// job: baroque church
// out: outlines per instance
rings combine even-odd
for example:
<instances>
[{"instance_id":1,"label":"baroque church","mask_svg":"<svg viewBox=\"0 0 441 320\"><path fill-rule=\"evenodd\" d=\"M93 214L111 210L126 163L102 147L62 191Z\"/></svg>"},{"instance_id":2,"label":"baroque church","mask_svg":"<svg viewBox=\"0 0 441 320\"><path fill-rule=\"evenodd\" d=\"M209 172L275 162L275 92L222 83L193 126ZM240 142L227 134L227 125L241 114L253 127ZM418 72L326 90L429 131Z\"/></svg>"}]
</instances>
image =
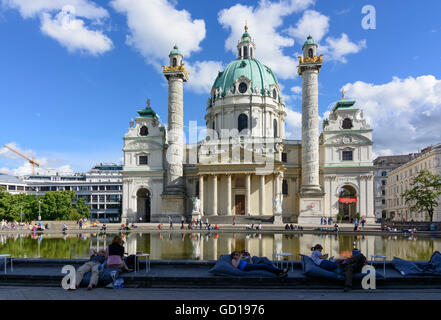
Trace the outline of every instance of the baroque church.
<instances>
[{"instance_id":1,"label":"baroque church","mask_svg":"<svg viewBox=\"0 0 441 320\"><path fill-rule=\"evenodd\" d=\"M285 134L286 107L276 76L271 69L255 58L257 48L246 27L237 47L237 59L228 64L224 71L219 72L213 84L205 115L207 133L205 138L195 143L184 144L183 88L190 75L185 69L182 55L176 45L169 54L170 64L162 68L169 85L168 106L168 127L164 126L148 102L146 108L138 111L139 116L131 120L129 130L124 137L123 198L122 221L168 222L170 217L178 222L183 217L188 221L194 218L213 223L231 223L234 218L252 223L318 223L322 217L350 221L359 214L369 222L374 221L374 211L372 147L372 130L354 101L345 99L344 95L335 105L328 119L324 119L320 134L318 107L318 78L324 55L317 55L318 46L310 35L303 46L303 56L299 57L298 72L302 79L302 140L287 140Z\"/></svg>"}]
</instances>

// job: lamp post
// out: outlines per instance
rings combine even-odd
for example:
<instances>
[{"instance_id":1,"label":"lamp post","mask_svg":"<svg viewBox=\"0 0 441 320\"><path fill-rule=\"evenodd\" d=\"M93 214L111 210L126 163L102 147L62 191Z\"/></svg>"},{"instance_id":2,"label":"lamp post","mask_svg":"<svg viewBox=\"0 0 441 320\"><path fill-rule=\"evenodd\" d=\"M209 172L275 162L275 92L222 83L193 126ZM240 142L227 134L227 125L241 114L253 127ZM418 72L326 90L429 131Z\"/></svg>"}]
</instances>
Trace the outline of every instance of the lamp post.
<instances>
[{"instance_id":1,"label":"lamp post","mask_svg":"<svg viewBox=\"0 0 441 320\"><path fill-rule=\"evenodd\" d=\"M39 211L38 220L41 221L41 200L38 201L39 207Z\"/></svg>"}]
</instances>

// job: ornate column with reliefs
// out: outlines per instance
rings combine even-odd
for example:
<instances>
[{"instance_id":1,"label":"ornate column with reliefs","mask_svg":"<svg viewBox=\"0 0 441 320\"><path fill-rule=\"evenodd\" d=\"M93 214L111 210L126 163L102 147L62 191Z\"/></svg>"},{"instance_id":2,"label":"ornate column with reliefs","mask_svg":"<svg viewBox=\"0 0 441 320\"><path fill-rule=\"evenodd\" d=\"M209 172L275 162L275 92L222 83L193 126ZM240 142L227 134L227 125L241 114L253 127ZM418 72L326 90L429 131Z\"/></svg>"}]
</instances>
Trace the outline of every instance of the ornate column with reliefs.
<instances>
[{"instance_id":1,"label":"ornate column with reliefs","mask_svg":"<svg viewBox=\"0 0 441 320\"><path fill-rule=\"evenodd\" d=\"M300 210L299 223L317 223L323 213L323 199L324 193L320 185L319 178L319 128L318 105L318 75L323 61L322 56L316 56L317 45L310 35L303 46L303 57L299 57L298 73L302 76L302 148L301 152L302 170L302 177L300 193Z\"/></svg>"},{"instance_id":2,"label":"ornate column with reliefs","mask_svg":"<svg viewBox=\"0 0 441 320\"><path fill-rule=\"evenodd\" d=\"M184 125L183 118L183 83L188 80L188 74L184 67L182 55L176 45L170 53L170 66L163 66L163 73L168 81L169 87L168 110L168 147L166 156L167 164L167 182L165 190L162 196L163 203L162 210L165 216L180 216L185 215L185 198L185 188L183 176L183 129Z\"/></svg>"}]
</instances>

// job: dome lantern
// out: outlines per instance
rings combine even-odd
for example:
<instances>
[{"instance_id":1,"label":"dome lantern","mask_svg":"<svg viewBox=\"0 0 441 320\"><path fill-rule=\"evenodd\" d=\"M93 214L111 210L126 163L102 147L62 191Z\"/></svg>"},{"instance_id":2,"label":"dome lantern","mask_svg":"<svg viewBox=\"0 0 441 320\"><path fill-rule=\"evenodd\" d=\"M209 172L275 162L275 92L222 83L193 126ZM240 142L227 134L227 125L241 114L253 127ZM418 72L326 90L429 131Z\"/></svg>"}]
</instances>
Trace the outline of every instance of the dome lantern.
<instances>
[{"instance_id":1,"label":"dome lantern","mask_svg":"<svg viewBox=\"0 0 441 320\"><path fill-rule=\"evenodd\" d=\"M239 42L237 47L238 49L238 59L254 59L255 44L254 43L251 37L248 32L248 27L245 23L245 28L244 26L245 31L242 36L240 41Z\"/></svg>"}]
</instances>

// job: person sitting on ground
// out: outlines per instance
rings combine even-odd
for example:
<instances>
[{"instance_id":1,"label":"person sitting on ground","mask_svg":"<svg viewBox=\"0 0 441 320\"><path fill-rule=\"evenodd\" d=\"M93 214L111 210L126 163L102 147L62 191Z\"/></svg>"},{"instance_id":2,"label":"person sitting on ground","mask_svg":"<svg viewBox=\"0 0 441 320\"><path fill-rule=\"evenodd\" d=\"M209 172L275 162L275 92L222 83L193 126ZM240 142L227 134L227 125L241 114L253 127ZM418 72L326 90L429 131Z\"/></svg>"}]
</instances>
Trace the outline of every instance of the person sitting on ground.
<instances>
[{"instance_id":1,"label":"person sitting on ground","mask_svg":"<svg viewBox=\"0 0 441 320\"><path fill-rule=\"evenodd\" d=\"M63 223L62 227L62 231L65 232L67 229L68 231L68 228L65 223L64 225Z\"/></svg>"},{"instance_id":2,"label":"person sitting on ground","mask_svg":"<svg viewBox=\"0 0 441 320\"><path fill-rule=\"evenodd\" d=\"M285 225L285 230L289 230L290 228L288 224Z\"/></svg>"},{"instance_id":3,"label":"person sitting on ground","mask_svg":"<svg viewBox=\"0 0 441 320\"><path fill-rule=\"evenodd\" d=\"M337 223L336 224L335 222L333 231L339 231L339 227Z\"/></svg>"},{"instance_id":4,"label":"person sitting on ground","mask_svg":"<svg viewBox=\"0 0 441 320\"><path fill-rule=\"evenodd\" d=\"M282 270L276 267L271 263L266 262L262 262L257 264L253 264L251 259L248 259L249 254L241 254L237 251L233 251L230 256L233 267L237 268L243 271L262 270L266 270L275 274L281 277L285 277L289 274L287 268Z\"/></svg>"},{"instance_id":5,"label":"person sitting on ground","mask_svg":"<svg viewBox=\"0 0 441 320\"><path fill-rule=\"evenodd\" d=\"M315 264L321 268L329 271L333 271L339 268L339 264L333 261L327 260L328 258L328 254L322 254L323 247L319 244L318 244L311 248L312 253L311 258Z\"/></svg>"},{"instance_id":6,"label":"person sitting on ground","mask_svg":"<svg viewBox=\"0 0 441 320\"><path fill-rule=\"evenodd\" d=\"M105 261L106 251L103 249L97 252L95 249L90 249L90 258L88 262L78 268L76 272L76 284L70 289L74 290L78 288L84 276L87 272L91 272L91 277L87 289L90 290L97 286L99 278L100 267Z\"/></svg>"},{"instance_id":7,"label":"person sitting on ground","mask_svg":"<svg viewBox=\"0 0 441 320\"><path fill-rule=\"evenodd\" d=\"M292 224L290 224L290 229L293 230L294 230L294 225Z\"/></svg>"},{"instance_id":8,"label":"person sitting on ground","mask_svg":"<svg viewBox=\"0 0 441 320\"><path fill-rule=\"evenodd\" d=\"M124 245L123 247L124 242L121 237L117 235L113 239L111 244L107 247L106 252L107 266L117 268L123 271L132 272L133 270L128 268L124 261L124 256L125 252Z\"/></svg>"},{"instance_id":9,"label":"person sitting on ground","mask_svg":"<svg viewBox=\"0 0 441 320\"><path fill-rule=\"evenodd\" d=\"M104 223L101 228L102 231L106 231L107 227L105 223Z\"/></svg>"},{"instance_id":10,"label":"person sitting on ground","mask_svg":"<svg viewBox=\"0 0 441 320\"><path fill-rule=\"evenodd\" d=\"M361 272L364 265L368 263L366 258L359 250L354 248L353 251L353 255L349 258L343 261L341 265L341 269L344 270L346 278L345 283L344 291L346 292L351 290L352 286L353 274Z\"/></svg>"}]
</instances>

